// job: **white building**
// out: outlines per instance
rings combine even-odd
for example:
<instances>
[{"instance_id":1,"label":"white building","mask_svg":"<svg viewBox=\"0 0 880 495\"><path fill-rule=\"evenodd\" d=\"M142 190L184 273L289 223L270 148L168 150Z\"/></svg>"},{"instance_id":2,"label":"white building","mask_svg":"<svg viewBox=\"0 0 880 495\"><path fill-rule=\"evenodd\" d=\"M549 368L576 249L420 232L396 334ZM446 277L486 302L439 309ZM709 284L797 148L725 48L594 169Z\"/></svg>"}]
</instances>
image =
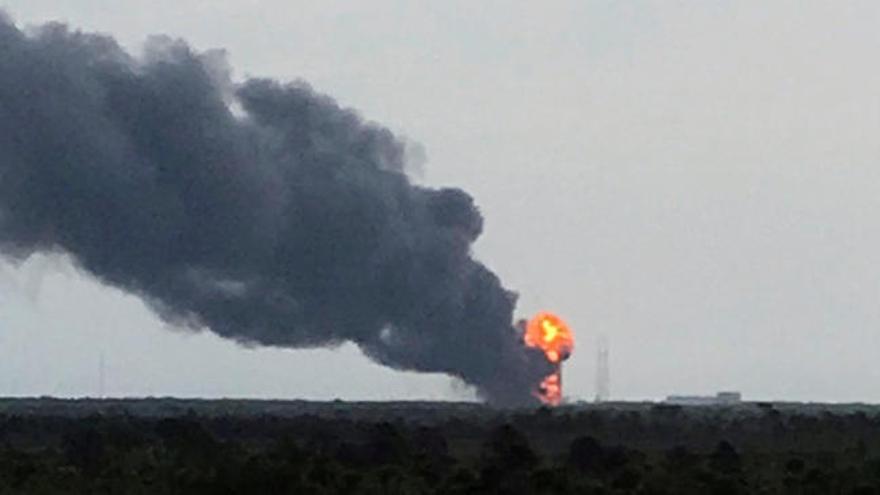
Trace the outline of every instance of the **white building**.
<instances>
[{"instance_id":1,"label":"white building","mask_svg":"<svg viewBox=\"0 0 880 495\"><path fill-rule=\"evenodd\" d=\"M668 396L664 402L668 404L678 405L697 406L731 405L740 403L742 399L741 393L734 391L722 391L713 396L696 396L674 395Z\"/></svg>"}]
</instances>

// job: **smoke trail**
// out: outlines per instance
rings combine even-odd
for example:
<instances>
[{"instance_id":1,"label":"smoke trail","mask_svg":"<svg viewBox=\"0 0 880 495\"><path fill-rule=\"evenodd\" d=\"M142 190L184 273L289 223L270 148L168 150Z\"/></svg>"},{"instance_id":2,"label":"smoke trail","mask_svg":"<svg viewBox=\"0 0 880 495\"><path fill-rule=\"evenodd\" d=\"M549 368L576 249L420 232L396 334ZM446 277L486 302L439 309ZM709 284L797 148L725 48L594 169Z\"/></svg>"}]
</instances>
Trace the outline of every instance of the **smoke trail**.
<instances>
[{"instance_id":1,"label":"smoke trail","mask_svg":"<svg viewBox=\"0 0 880 495\"><path fill-rule=\"evenodd\" d=\"M470 247L482 230L482 219L469 194L456 189L429 189L411 184L405 174L405 146L386 129L366 121L300 82L287 84L259 78L233 84L221 53L196 53L183 42L164 38L150 39L141 58L130 56L109 37L73 32L59 24L46 25L26 34L0 17L0 252L13 259L51 250L68 252L80 267L104 283L137 294L164 319L179 325L207 329L247 345L314 347L353 341L373 360L398 369L449 373L475 386L485 399L502 404L531 403L530 391L549 369L540 354L524 349L511 323L516 296L502 287L496 275L471 257Z\"/></svg>"}]
</instances>

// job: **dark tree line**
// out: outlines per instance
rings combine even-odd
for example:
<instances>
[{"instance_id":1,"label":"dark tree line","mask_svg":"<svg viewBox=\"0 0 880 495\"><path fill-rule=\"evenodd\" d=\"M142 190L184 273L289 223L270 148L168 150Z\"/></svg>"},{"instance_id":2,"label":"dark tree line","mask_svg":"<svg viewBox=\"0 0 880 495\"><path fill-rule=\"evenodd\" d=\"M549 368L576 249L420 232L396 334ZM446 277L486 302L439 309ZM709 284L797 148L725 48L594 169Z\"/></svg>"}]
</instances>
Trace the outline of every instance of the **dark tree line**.
<instances>
[{"instance_id":1,"label":"dark tree line","mask_svg":"<svg viewBox=\"0 0 880 495\"><path fill-rule=\"evenodd\" d=\"M863 412L806 414L767 407L752 409L688 409L664 406L633 408L573 408L508 411L482 410L464 414L346 414L344 404L332 414L277 415L273 414L231 415L192 410L178 415L139 415L120 409L76 417L62 414L0 414L0 493L215 494L253 493L476 494L638 493L642 494L851 493L880 493L880 416Z\"/></svg>"}]
</instances>

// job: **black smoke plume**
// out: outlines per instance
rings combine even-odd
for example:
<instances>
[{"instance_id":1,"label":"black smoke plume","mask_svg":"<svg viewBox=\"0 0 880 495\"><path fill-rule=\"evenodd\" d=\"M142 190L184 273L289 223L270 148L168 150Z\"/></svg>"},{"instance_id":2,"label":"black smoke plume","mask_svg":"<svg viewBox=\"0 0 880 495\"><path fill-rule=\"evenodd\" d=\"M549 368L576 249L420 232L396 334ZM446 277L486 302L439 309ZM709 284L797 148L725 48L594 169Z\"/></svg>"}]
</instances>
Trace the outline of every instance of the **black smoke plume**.
<instances>
[{"instance_id":1,"label":"black smoke plume","mask_svg":"<svg viewBox=\"0 0 880 495\"><path fill-rule=\"evenodd\" d=\"M0 254L18 260L36 252L65 252L97 280L138 295L165 320L184 327L204 328L244 344L303 348L353 342L375 361L397 369L447 373L475 386L484 399L500 404L532 403L531 391L549 369L540 352L524 349L512 324L515 295L502 287L497 277L471 256L471 245L481 233L483 221L469 194L457 189L430 189L412 184L405 174L405 145L385 128L366 121L300 82L286 84L260 78L235 83L218 52L197 53L179 40L151 38L140 57L129 55L111 37L77 32L55 23L23 32L0 13Z\"/></svg>"}]
</instances>

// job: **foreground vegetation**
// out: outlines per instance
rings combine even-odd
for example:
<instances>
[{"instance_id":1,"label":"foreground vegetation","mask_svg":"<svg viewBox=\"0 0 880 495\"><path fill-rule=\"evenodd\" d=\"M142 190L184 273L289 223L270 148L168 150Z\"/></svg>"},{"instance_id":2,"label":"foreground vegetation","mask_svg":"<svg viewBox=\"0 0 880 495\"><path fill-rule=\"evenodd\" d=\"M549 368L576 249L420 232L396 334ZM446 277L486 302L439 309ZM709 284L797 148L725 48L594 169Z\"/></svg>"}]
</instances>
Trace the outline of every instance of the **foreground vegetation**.
<instances>
[{"instance_id":1,"label":"foreground vegetation","mask_svg":"<svg viewBox=\"0 0 880 495\"><path fill-rule=\"evenodd\" d=\"M500 411L473 404L419 403L316 403L294 402L145 400L141 401L73 401L0 399L0 494L24 493L191 494L274 493L456 494L507 493L634 493L657 494L708 493L880 493L880 411L869 408L760 404L726 408L691 408L646 404L619 404L548 409Z\"/></svg>"}]
</instances>

